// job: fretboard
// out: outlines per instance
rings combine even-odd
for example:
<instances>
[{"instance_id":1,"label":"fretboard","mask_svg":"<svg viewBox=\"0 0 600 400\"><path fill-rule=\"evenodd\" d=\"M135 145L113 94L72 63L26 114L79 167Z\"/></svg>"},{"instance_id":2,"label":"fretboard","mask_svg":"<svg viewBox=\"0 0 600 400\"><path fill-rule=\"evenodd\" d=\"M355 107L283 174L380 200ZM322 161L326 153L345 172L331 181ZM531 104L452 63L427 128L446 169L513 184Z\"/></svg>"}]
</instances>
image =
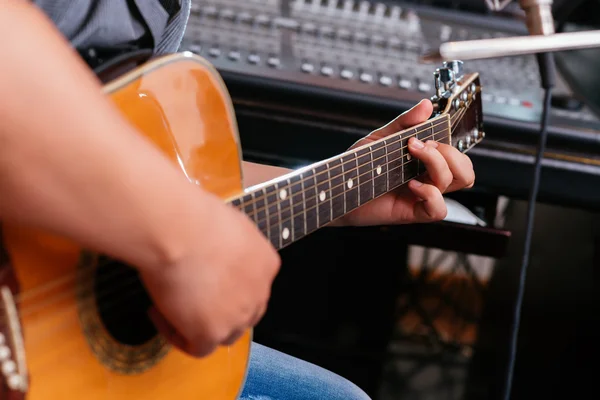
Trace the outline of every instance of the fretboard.
<instances>
[{"instance_id":1,"label":"fretboard","mask_svg":"<svg viewBox=\"0 0 600 400\"><path fill-rule=\"evenodd\" d=\"M425 168L420 161L411 157L406 143L413 135L423 141L431 140L449 144L450 126L448 115L443 115L411 128L386 137L324 161L302 168L276 180L251 188L243 195L230 201L232 205L247 214L271 242L276 249L280 249L327 225L334 220L343 216L363 205L395 189L425 172Z\"/></svg>"}]
</instances>

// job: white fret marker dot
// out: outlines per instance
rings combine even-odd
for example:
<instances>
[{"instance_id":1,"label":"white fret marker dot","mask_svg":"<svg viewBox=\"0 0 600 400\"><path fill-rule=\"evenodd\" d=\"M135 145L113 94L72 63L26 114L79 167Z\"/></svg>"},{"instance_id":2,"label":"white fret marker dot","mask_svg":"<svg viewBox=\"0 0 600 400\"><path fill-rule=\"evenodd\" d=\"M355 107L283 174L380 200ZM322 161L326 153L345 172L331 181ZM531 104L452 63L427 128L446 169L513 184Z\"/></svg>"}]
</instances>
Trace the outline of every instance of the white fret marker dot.
<instances>
[{"instance_id":1,"label":"white fret marker dot","mask_svg":"<svg viewBox=\"0 0 600 400\"><path fill-rule=\"evenodd\" d=\"M376 172L378 175L382 173L382 168L381 166L377 166L376 171Z\"/></svg>"},{"instance_id":2,"label":"white fret marker dot","mask_svg":"<svg viewBox=\"0 0 600 400\"><path fill-rule=\"evenodd\" d=\"M282 237L285 241L286 240L289 238L290 232L288 228L287 227L283 229L282 233Z\"/></svg>"},{"instance_id":3,"label":"white fret marker dot","mask_svg":"<svg viewBox=\"0 0 600 400\"><path fill-rule=\"evenodd\" d=\"M351 179L350 178L347 182L347 184L348 188L352 188L353 186L353 180Z\"/></svg>"},{"instance_id":4,"label":"white fret marker dot","mask_svg":"<svg viewBox=\"0 0 600 400\"><path fill-rule=\"evenodd\" d=\"M325 191L321 191L319 195L319 199L322 201L324 201L326 199L326 195Z\"/></svg>"},{"instance_id":5,"label":"white fret marker dot","mask_svg":"<svg viewBox=\"0 0 600 400\"><path fill-rule=\"evenodd\" d=\"M407 160L411 161L410 160L412 159L412 155L411 154L407 154Z\"/></svg>"},{"instance_id":6,"label":"white fret marker dot","mask_svg":"<svg viewBox=\"0 0 600 400\"><path fill-rule=\"evenodd\" d=\"M283 190L280 190L279 197L280 195L281 200L285 200L287 196L287 191L285 189L281 189Z\"/></svg>"}]
</instances>

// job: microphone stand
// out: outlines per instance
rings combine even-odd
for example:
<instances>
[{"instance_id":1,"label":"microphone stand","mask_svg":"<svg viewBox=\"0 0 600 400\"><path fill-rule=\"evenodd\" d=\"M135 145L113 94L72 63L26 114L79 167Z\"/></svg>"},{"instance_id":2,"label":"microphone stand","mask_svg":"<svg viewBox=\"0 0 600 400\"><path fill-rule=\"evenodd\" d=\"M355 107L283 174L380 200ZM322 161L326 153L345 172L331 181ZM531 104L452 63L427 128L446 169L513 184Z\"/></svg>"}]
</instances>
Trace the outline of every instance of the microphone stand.
<instances>
[{"instance_id":1,"label":"microphone stand","mask_svg":"<svg viewBox=\"0 0 600 400\"><path fill-rule=\"evenodd\" d=\"M449 42L444 43L436 50L421 57L422 63L437 63L450 60L468 60L505 57L529 54L546 53L591 48L600 48L600 30L590 30L590 31L559 33L547 35L536 35L516 37Z\"/></svg>"},{"instance_id":2,"label":"microphone stand","mask_svg":"<svg viewBox=\"0 0 600 400\"><path fill-rule=\"evenodd\" d=\"M554 23L551 13L552 0L519 0L521 7L525 12L530 36L453 42L446 42L435 52L424 55L420 60L425 63L444 62L452 60L466 60L507 57L528 54L536 54L540 70L541 84L544 94L544 101L538 150L534 166L532 184L530 190L524 246L514 316L509 352L510 356L503 396L503 400L509 400L511 395L516 360L517 344L527 271L530 259L530 253L534 222L535 211L542 167L542 159L545 151L549 118L551 94L555 78L555 69L553 52L589 48L600 47L600 30L555 34ZM511 0L485 0L489 8L496 10L504 8Z\"/></svg>"}]
</instances>

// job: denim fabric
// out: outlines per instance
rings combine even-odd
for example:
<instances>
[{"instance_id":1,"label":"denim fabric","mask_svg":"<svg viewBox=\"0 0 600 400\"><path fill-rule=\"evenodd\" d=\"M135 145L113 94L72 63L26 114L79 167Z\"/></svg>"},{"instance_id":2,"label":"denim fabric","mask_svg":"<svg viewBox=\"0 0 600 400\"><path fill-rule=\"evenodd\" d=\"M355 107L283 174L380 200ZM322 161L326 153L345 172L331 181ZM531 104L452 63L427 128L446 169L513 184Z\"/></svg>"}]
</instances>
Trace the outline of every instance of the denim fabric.
<instances>
[{"instance_id":1,"label":"denim fabric","mask_svg":"<svg viewBox=\"0 0 600 400\"><path fill-rule=\"evenodd\" d=\"M243 391L239 400L371 400L368 396L354 384L344 378L322 368L253 342L251 350L251 356L248 375Z\"/></svg>"}]
</instances>

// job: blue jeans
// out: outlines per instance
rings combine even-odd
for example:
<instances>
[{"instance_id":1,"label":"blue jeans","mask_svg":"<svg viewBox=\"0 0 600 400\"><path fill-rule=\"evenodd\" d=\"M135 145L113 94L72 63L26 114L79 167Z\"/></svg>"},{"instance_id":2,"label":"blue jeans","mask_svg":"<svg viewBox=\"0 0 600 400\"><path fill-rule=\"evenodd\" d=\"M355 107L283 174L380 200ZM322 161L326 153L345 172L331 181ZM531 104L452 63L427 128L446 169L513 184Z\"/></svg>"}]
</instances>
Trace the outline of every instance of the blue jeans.
<instances>
[{"instance_id":1,"label":"blue jeans","mask_svg":"<svg viewBox=\"0 0 600 400\"><path fill-rule=\"evenodd\" d=\"M353 383L325 369L253 342L252 345L248 375L240 400L371 400L368 396Z\"/></svg>"}]
</instances>

